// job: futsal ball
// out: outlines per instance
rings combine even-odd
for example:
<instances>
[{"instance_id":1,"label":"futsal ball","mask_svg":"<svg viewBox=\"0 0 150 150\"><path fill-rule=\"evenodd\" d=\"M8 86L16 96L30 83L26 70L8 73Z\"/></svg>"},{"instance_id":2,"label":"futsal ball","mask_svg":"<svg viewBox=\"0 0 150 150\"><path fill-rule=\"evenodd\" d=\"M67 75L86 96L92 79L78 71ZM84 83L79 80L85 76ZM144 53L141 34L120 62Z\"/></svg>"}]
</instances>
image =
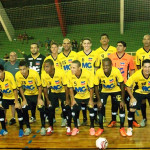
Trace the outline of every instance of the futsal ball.
<instances>
[{"instance_id":1,"label":"futsal ball","mask_svg":"<svg viewBox=\"0 0 150 150\"><path fill-rule=\"evenodd\" d=\"M96 147L100 149L106 149L108 145L108 142L106 138L98 138L96 141Z\"/></svg>"}]
</instances>

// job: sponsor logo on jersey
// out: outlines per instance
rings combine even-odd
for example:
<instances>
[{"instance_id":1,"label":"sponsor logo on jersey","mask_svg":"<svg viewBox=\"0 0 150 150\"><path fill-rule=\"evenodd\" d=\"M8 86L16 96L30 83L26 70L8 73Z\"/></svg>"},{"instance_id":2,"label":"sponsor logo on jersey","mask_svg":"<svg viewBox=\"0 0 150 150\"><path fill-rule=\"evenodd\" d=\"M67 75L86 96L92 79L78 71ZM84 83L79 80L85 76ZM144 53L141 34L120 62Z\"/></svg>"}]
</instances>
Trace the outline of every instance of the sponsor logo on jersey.
<instances>
[{"instance_id":1,"label":"sponsor logo on jersey","mask_svg":"<svg viewBox=\"0 0 150 150\"><path fill-rule=\"evenodd\" d=\"M57 81L54 82L57 84L59 84L60 83L58 79Z\"/></svg>"},{"instance_id":2,"label":"sponsor logo on jersey","mask_svg":"<svg viewBox=\"0 0 150 150\"><path fill-rule=\"evenodd\" d=\"M2 92L2 93L7 94L11 93L11 91L8 87L7 89L3 89Z\"/></svg>"},{"instance_id":3,"label":"sponsor logo on jersey","mask_svg":"<svg viewBox=\"0 0 150 150\"><path fill-rule=\"evenodd\" d=\"M92 67L91 63L82 63L82 68L92 68Z\"/></svg>"},{"instance_id":4,"label":"sponsor logo on jersey","mask_svg":"<svg viewBox=\"0 0 150 150\"><path fill-rule=\"evenodd\" d=\"M92 61L93 59L92 58L88 58L88 61Z\"/></svg>"},{"instance_id":5,"label":"sponsor logo on jersey","mask_svg":"<svg viewBox=\"0 0 150 150\"><path fill-rule=\"evenodd\" d=\"M120 62L120 67L124 67L125 65L125 63L124 62Z\"/></svg>"},{"instance_id":6,"label":"sponsor logo on jersey","mask_svg":"<svg viewBox=\"0 0 150 150\"><path fill-rule=\"evenodd\" d=\"M63 66L64 70L70 70L70 67L71 65L72 64Z\"/></svg>"},{"instance_id":7,"label":"sponsor logo on jersey","mask_svg":"<svg viewBox=\"0 0 150 150\"><path fill-rule=\"evenodd\" d=\"M72 59L69 59L68 62L71 63L72 63Z\"/></svg>"},{"instance_id":8,"label":"sponsor logo on jersey","mask_svg":"<svg viewBox=\"0 0 150 150\"><path fill-rule=\"evenodd\" d=\"M85 81L81 81L81 85L85 85Z\"/></svg>"},{"instance_id":9,"label":"sponsor logo on jersey","mask_svg":"<svg viewBox=\"0 0 150 150\"><path fill-rule=\"evenodd\" d=\"M62 86L58 85L56 86L50 86L50 88L54 90L58 90L62 89Z\"/></svg>"},{"instance_id":10,"label":"sponsor logo on jersey","mask_svg":"<svg viewBox=\"0 0 150 150\"><path fill-rule=\"evenodd\" d=\"M36 61L36 65L40 65L40 61Z\"/></svg>"},{"instance_id":11,"label":"sponsor logo on jersey","mask_svg":"<svg viewBox=\"0 0 150 150\"><path fill-rule=\"evenodd\" d=\"M33 81L31 80L27 82L30 84L33 84Z\"/></svg>"},{"instance_id":12,"label":"sponsor logo on jersey","mask_svg":"<svg viewBox=\"0 0 150 150\"><path fill-rule=\"evenodd\" d=\"M5 84L5 88L8 88L9 85L7 84L9 83Z\"/></svg>"},{"instance_id":13,"label":"sponsor logo on jersey","mask_svg":"<svg viewBox=\"0 0 150 150\"><path fill-rule=\"evenodd\" d=\"M150 85L150 81L148 81L148 85Z\"/></svg>"},{"instance_id":14,"label":"sponsor logo on jersey","mask_svg":"<svg viewBox=\"0 0 150 150\"><path fill-rule=\"evenodd\" d=\"M85 86L81 87L75 87L75 91L77 92L81 92L81 93L86 91L86 90Z\"/></svg>"},{"instance_id":15,"label":"sponsor logo on jersey","mask_svg":"<svg viewBox=\"0 0 150 150\"><path fill-rule=\"evenodd\" d=\"M112 83L114 82L114 79L110 79L109 82Z\"/></svg>"}]
</instances>

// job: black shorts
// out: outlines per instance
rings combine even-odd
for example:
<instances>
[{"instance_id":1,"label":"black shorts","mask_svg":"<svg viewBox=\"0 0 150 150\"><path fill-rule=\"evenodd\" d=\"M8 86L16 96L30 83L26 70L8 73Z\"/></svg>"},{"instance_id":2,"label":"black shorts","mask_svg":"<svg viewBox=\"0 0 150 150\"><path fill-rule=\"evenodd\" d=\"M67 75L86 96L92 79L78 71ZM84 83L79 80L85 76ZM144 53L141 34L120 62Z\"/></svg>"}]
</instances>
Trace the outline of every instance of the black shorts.
<instances>
[{"instance_id":1,"label":"black shorts","mask_svg":"<svg viewBox=\"0 0 150 150\"><path fill-rule=\"evenodd\" d=\"M116 92L112 93L101 93L100 96L101 101L104 106L106 105L108 96L110 95L111 97L112 104L120 102L122 100L121 96L121 92Z\"/></svg>"},{"instance_id":2,"label":"black shorts","mask_svg":"<svg viewBox=\"0 0 150 150\"><path fill-rule=\"evenodd\" d=\"M76 99L75 97L75 100L80 110L81 108L81 104L84 103L87 105L88 105L89 101L89 99Z\"/></svg>"},{"instance_id":3,"label":"black shorts","mask_svg":"<svg viewBox=\"0 0 150 150\"><path fill-rule=\"evenodd\" d=\"M30 95L25 95L26 100L28 105L27 107L30 111L32 108L32 106L36 106L37 104L38 95L34 95L28 96Z\"/></svg>"},{"instance_id":4,"label":"black shorts","mask_svg":"<svg viewBox=\"0 0 150 150\"><path fill-rule=\"evenodd\" d=\"M50 100L53 107L55 108L59 107L59 98L61 101L61 105L63 105L66 99L66 94L64 93L49 93L49 100Z\"/></svg>"},{"instance_id":5,"label":"black shorts","mask_svg":"<svg viewBox=\"0 0 150 150\"><path fill-rule=\"evenodd\" d=\"M131 106L130 108L134 108L140 110L141 108L141 106L142 100L147 99L148 99L149 105L150 103L150 94L141 94L134 92L133 94L134 98L138 101L137 102L135 106Z\"/></svg>"},{"instance_id":6,"label":"black shorts","mask_svg":"<svg viewBox=\"0 0 150 150\"><path fill-rule=\"evenodd\" d=\"M12 99L8 100L10 99L2 99L2 105L4 109L9 109L9 105L15 105L14 101L16 100Z\"/></svg>"}]
</instances>

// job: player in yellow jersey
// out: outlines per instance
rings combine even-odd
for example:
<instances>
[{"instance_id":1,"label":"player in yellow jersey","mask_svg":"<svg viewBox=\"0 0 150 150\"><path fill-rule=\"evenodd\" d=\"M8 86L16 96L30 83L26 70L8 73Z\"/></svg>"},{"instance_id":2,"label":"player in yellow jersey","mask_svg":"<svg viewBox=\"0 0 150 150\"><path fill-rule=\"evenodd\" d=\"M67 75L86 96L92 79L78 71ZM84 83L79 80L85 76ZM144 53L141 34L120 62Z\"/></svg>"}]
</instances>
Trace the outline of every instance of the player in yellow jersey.
<instances>
[{"instance_id":1,"label":"player in yellow jersey","mask_svg":"<svg viewBox=\"0 0 150 150\"><path fill-rule=\"evenodd\" d=\"M67 120L67 130L66 134L69 135L71 135L71 109L69 105L69 102L67 86L67 81L65 73L63 70L55 68L54 66L54 62L50 59L47 59L44 63L44 70L46 70L42 72L41 81L42 79L42 85L44 89L44 94L46 101L47 104L46 105L48 113L49 123L50 126L47 131L47 135L51 135L53 132L53 120L55 109L56 108L58 103L58 99L62 100L61 101L61 105L63 114L63 118ZM50 91L52 92L48 93L48 89L52 90Z\"/></svg>"},{"instance_id":2,"label":"player in yellow jersey","mask_svg":"<svg viewBox=\"0 0 150 150\"><path fill-rule=\"evenodd\" d=\"M118 50L116 48L110 45L109 44L109 36L107 34L103 33L104 34L101 34L100 40L101 46L97 49L95 50L97 55L100 55L98 56L102 59L101 60L107 57L112 53L116 52Z\"/></svg>"},{"instance_id":3,"label":"player in yellow jersey","mask_svg":"<svg viewBox=\"0 0 150 150\"><path fill-rule=\"evenodd\" d=\"M71 48L71 43L70 39L66 38L63 40L63 48L65 50L58 55L58 60L60 63L62 68L66 73L69 69L70 71L70 66L73 60L76 60L77 56L76 52L72 51Z\"/></svg>"},{"instance_id":4,"label":"player in yellow jersey","mask_svg":"<svg viewBox=\"0 0 150 150\"><path fill-rule=\"evenodd\" d=\"M60 62L61 66L62 69L66 72L68 72L70 70L70 66L72 62L72 61L77 59L77 53L71 50L71 46L72 47L70 39L66 38L63 40L63 52L61 52L58 56L58 61ZM61 126L65 126L66 122L67 121L62 119L62 123ZM80 125L79 121L78 119L78 122Z\"/></svg>"},{"instance_id":5,"label":"player in yellow jersey","mask_svg":"<svg viewBox=\"0 0 150 150\"><path fill-rule=\"evenodd\" d=\"M67 85L70 90L71 104L72 108L73 106L72 113L72 114L74 121L75 128L72 131L72 135L75 135L80 132L79 131L77 121L79 112L81 108L81 103L83 103L83 102L87 105L88 105L89 112L90 118L90 135L95 135L94 122L94 117L93 100L93 87L94 77L90 72L83 69L81 69L81 64L78 60L74 60L71 65L71 71L70 71L67 73L68 83ZM74 89L76 93L74 96Z\"/></svg>"},{"instance_id":6,"label":"player in yellow jersey","mask_svg":"<svg viewBox=\"0 0 150 150\"><path fill-rule=\"evenodd\" d=\"M78 58L77 58L80 62L81 63L81 67L83 70L87 70L90 71L91 74L94 74L96 68L97 69L99 66L99 60L98 55L94 52L96 51L92 51L91 46L92 46L92 42L90 38L84 38L82 41L83 51L78 52L77 54ZM83 121L82 125L86 125L87 123L87 116L86 112L87 112L86 104L83 103L81 109L82 109L83 117ZM96 100L98 99L94 98L94 103L95 101L94 107L95 121L97 124L97 109Z\"/></svg>"},{"instance_id":7,"label":"player in yellow jersey","mask_svg":"<svg viewBox=\"0 0 150 150\"><path fill-rule=\"evenodd\" d=\"M51 51L52 53L44 59L44 62L48 59L52 59L54 62L55 69L56 68L61 68L61 65L59 61L58 60L58 44L54 42L49 46L51 47ZM50 122L48 120L48 116L46 114L46 122ZM54 115L53 122L55 123L56 122L55 117L55 113ZM42 68L42 72L44 69L44 63L43 62Z\"/></svg>"},{"instance_id":8,"label":"player in yellow jersey","mask_svg":"<svg viewBox=\"0 0 150 150\"><path fill-rule=\"evenodd\" d=\"M140 109L141 108L141 104L143 99L148 99L148 100L150 104L150 61L149 59L145 59L142 63L142 69L141 69L136 72L130 77L126 83L126 87L128 92L130 96L130 107L128 115L128 125L127 134L128 136L132 136L132 124L134 116L136 109ZM133 94L131 88L132 88L135 83L136 85Z\"/></svg>"},{"instance_id":9,"label":"player in yellow jersey","mask_svg":"<svg viewBox=\"0 0 150 150\"><path fill-rule=\"evenodd\" d=\"M138 50L137 49L136 56L136 64L138 69L140 69L142 65L143 60L148 59L150 59L150 35L144 35L143 39L142 43L143 41L143 47ZM142 101L141 110L143 118L140 124L143 128L146 124L147 119L146 114L146 100L144 100Z\"/></svg>"},{"instance_id":10,"label":"player in yellow jersey","mask_svg":"<svg viewBox=\"0 0 150 150\"><path fill-rule=\"evenodd\" d=\"M42 106L44 106L44 103L42 99L41 98L42 89L41 82L39 74L35 70L29 69L28 65L26 61L20 61L19 66L19 70L21 70L17 72L15 76L17 85L19 89L20 93L22 97L22 108L25 122L27 127L25 131L24 135L29 135L31 132L29 121L29 117L28 110L30 110L34 107L36 107L36 105L40 106L39 109L40 113L42 127L41 128L41 135L45 135L46 133L45 126L44 109Z\"/></svg>"},{"instance_id":11,"label":"player in yellow jersey","mask_svg":"<svg viewBox=\"0 0 150 150\"><path fill-rule=\"evenodd\" d=\"M52 53L44 59L44 62L48 59L52 59L54 62L55 69L56 68L61 68L61 65L59 61L58 60L58 44L54 42L51 44L51 51ZM43 67L44 64L43 62L42 69L43 71L44 69L44 65Z\"/></svg>"},{"instance_id":12,"label":"player in yellow jersey","mask_svg":"<svg viewBox=\"0 0 150 150\"><path fill-rule=\"evenodd\" d=\"M23 114L21 108L21 106L18 100L18 96L17 87L13 76L10 72L6 71L4 71L4 67L0 64L0 89L3 95L2 100L2 104L0 104L0 119L2 127L2 130L0 130L0 136L4 135L8 133L6 129L5 121L5 117L4 110L9 109L9 105L15 105L16 110L18 115L19 125L20 123L19 137L22 137L24 133L23 132Z\"/></svg>"},{"instance_id":13,"label":"player in yellow jersey","mask_svg":"<svg viewBox=\"0 0 150 150\"><path fill-rule=\"evenodd\" d=\"M126 133L124 127L125 116L124 103L124 96L125 92L124 87L124 80L118 68L112 67L112 63L111 59L107 58L104 58L102 62L102 68L98 70L97 70L94 83L95 85L95 92L98 99L98 101L97 106L98 104L99 125L100 127L95 134L96 136L100 136L103 132L104 131L103 124L103 120L104 108L106 104L108 96L111 95L112 99L112 121L109 123L115 125L116 123L116 116L118 108L119 107L120 125L120 133L122 136L126 136ZM100 95L99 96L99 91L98 89L100 83L102 86ZM121 85L119 86L118 87L118 82Z\"/></svg>"}]
</instances>

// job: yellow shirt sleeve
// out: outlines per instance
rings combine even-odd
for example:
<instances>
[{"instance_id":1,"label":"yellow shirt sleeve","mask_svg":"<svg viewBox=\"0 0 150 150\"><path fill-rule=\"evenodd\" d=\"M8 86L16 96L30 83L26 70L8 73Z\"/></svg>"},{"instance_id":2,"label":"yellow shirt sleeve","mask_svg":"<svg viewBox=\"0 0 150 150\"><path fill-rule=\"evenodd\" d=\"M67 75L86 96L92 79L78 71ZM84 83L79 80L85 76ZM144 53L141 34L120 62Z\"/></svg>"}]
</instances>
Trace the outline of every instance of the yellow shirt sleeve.
<instances>
[{"instance_id":1,"label":"yellow shirt sleeve","mask_svg":"<svg viewBox=\"0 0 150 150\"><path fill-rule=\"evenodd\" d=\"M116 72L115 70L116 73L118 82L123 82L124 80L124 79L119 69L116 68Z\"/></svg>"},{"instance_id":2,"label":"yellow shirt sleeve","mask_svg":"<svg viewBox=\"0 0 150 150\"><path fill-rule=\"evenodd\" d=\"M41 77L42 87L47 87L47 84L48 86L46 79L45 81L46 77L45 79L46 74L43 70Z\"/></svg>"},{"instance_id":3,"label":"yellow shirt sleeve","mask_svg":"<svg viewBox=\"0 0 150 150\"><path fill-rule=\"evenodd\" d=\"M10 83L12 87L12 89L16 89L17 88L15 80L13 75L11 74L9 75L11 80L10 79Z\"/></svg>"},{"instance_id":4,"label":"yellow shirt sleeve","mask_svg":"<svg viewBox=\"0 0 150 150\"><path fill-rule=\"evenodd\" d=\"M134 84L135 80L134 82L135 75L133 73L133 75L129 77L129 78L125 84L126 86L130 87Z\"/></svg>"},{"instance_id":5,"label":"yellow shirt sleeve","mask_svg":"<svg viewBox=\"0 0 150 150\"><path fill-rule=\"evenodd\" d=\"M22 85L21 80L19 80L19 73L18 71L15 75L16 83L16 84L19 89Z\"/></svg>"},{"instance_id":6,"label":"yellow shirt sleeve","mask_svg":"<svg viewBox=\"0 0 150 150\"><path fill-rule=\"evenodd\" d=\"M100 70L99 69L96 71L96 75L94 77L94 85L99 85L100 84L99 81L99 74Z\"/></svg>"},{"instance_id":7,"label":"yellow shirt sleeve","mask_svg":"<svg viewBox=\"0 0 150 150\"><path fill-rule=\"evenodd\" d=\"M37 86L41 86L41 80L39 75L37 71L35 74L36 77L35 80Z\"/></svg>"}]
</instances>

